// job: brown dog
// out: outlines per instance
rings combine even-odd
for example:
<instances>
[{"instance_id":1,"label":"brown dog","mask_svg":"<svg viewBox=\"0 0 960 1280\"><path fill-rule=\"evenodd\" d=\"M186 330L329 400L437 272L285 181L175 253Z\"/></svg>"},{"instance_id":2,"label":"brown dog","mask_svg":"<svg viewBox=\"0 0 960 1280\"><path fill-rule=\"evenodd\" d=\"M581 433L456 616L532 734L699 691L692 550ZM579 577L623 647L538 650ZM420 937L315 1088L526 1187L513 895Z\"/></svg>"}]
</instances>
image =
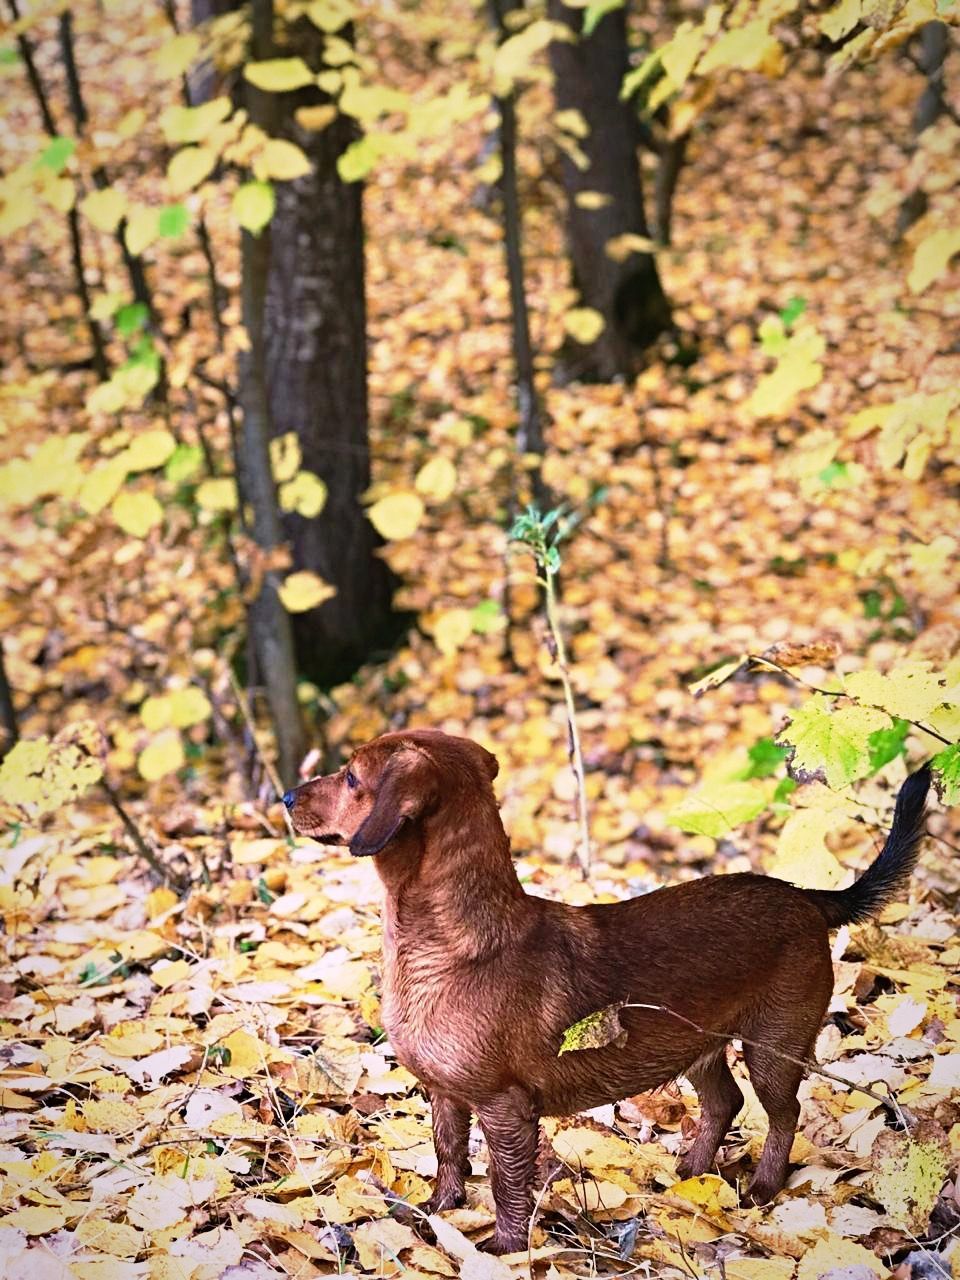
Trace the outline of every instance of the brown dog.
<instances>
[{"instance_id":1,"label":"brown dog","mask_svg":"<svg viewBox=\"0 0 960 1280\"><path fill-rule=\"evenodd\" d=\"M769 1120L769 1133L748 1193L754 1201L767 1201L782 1187L799 1113L797 1090L804 1069L791 1060L808 1057L831 997L833 977L827 931L843 923L868 919L902 887L917 859L930 774L925 768L907 779L898 798L893 824L880 856L854 885L842 891L805 890L752 873L709 877L613 904L573 907L527 895L518 881L491 784L499 769L495 757L469 740L421 730L386 735L359 749L346 769L308 782L283 797L298 832L328 843L346 843L355 856L373 855L385 888L383 1022L399 1060L419 1077L431 1096L438 1174L431 1211L463 1204L471 1112L476 1112L489 1149L497 1228L488 1248L502 1253L526 1248L540 1115L560 1115L616 1101L686 1073L698 1092L702 1115L697 1139L678 1165L681 1178L706 1173L743 1099L725 1058L726 1040L742 1037L751 1079ZM620 1016L627 1034L623 1042L557 1056L565 1028L616 1001L626 1004Z\"/></svg>"}]
</instances>

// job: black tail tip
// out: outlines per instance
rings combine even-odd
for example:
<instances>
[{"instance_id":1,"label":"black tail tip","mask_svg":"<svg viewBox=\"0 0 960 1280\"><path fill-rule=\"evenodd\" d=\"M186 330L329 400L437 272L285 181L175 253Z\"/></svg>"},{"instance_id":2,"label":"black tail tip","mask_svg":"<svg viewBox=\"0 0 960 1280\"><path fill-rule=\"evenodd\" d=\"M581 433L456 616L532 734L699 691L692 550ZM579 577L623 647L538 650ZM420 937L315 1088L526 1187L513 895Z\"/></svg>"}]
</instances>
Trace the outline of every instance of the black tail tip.
<instances>
[{"instance_id":1,"label":"black tail tip","mask_svg":"<svg viewBox=\"0 0 960 1280\"><path fill-rule=\"evenodd\" d=\"M932 770L931 765L929 760L907 777L900 789L897 799L897 809L908 808L912 809L923 805L932 782Z\"/></svg>"}]
</instances>

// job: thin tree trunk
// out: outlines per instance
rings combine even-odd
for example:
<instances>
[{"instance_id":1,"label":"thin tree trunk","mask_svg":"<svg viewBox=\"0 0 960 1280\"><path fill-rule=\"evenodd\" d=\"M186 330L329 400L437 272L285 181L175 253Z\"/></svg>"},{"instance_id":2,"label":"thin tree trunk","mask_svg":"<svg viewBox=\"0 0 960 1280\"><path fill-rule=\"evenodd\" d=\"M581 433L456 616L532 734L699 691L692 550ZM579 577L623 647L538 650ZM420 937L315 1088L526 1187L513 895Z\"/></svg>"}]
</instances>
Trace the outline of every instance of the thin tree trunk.
<instances>
[{"instance_id":1,"label":"thin tree trunk","mask_svg":"<svg viewBox=\"0 0 960 1280\"><path fill-rule=\"evenodd\" d=\"M11 748L18 739L19 735L17 719L11 690L6 673L3 652L2 641L0 641L0 759Z\"/></svg>"},{"instance_id":2,"label":"thin tree trunk","mask_svg":"<svg viewBox=\"0 0 960 1280\"><path fill-rule=\"evenodd\" d=\"M269 454L270 418L266 379L264 317L271 253L271 234L268 226L258 236L242 231L242 314L250 349L240 354L239 369L243 419L236 464L243 497L252 507L254 539L268 558L283 541ZM297 694L291 622L278 596L278 571L267 568L258 594L248 607L248 621L261 678L264 682L278 747L278 771L285 786L294 782L306 745ZM273 0L252 0L252 56L259 61L272 55ZM270 96L249 85L248 100L251 122L271 133L274 111Z\"/></svg>"},{"instance_id":3,"label":"thin tree trunk","mask_svg":"<svg viewBox=\"0 0 960 1280\"><path fill-rule=\"evenodd\" d=\"M516 156L516 94L496 98L500 121L501 178L500 183L505 251L510 293L512 344L515 364L518 411L517 449L520 454L544 455L545 449L541 409L534 381L534 364L524 277L522 249L522 224L518 188ZM491 0L492 13L501 39L507 35L505 19L510 6L503 0ZM530 476L535 501L543 507L548 497L539 464Z\"/></svg>"},{"instance_id":4,"label":"thin tree trunk","mask_svg":"<svg viewBox=\"0 0 960 1280\"><path fill-rule=\"evenodd\" d=\"M98 322L91 316L91 299L85 276L82 237L78 212L75 205L66 213L75 283L92 346L92 365L97 376L102 382L109 378L109 369L103 332ZM51 111L44 86L35 62L32 44L26 34L17 34L17 44L31 88L38 106L45 131L51 138L58 137L57 127ZM20 17L16 0L7 0L15 21Z\"/></svg>"},{"instance_id":5,"label":"thin tree trunk","mask_svg":"<svg viewBox=\"0 0 960 1280\"><path fill-rule=\"evenodd\" d=\"M59 17L59 40L66 76L70 109L77 137L83 137L89 117L85 104L74 48L72 12L68 8ZM146 309L150 329L155 335L159 334L159 324L142 256L131 253L125 238L127 222L125 216L119 222L115 235L128 275L134 299ZM165 359L158 351L159 366L157 386L155 390L156 399L165 406L169 403L169 392ZM102 166L97 166L91 173L97 189L103 190L110 186L110 178Z\"/></svg>"},{"instance_id":6,"label":"thin tree trunk","mask_svg":"<svg viewBox=\"0 0 960 1280\"><path fill-rule=\"evenodd\" d=\"M944 65L949 47L949 32L946 23L931 20L920 29L920 52L918 57L908 51L908 55L916 68L926 77L926 83L915 108L913 122L915 138L936 122L941 115L948 111L956 121L956 115L950 111L944 92ZM902 200L894 230L894 242L900 241L910 227L927 212L930 201L926 192L921 186L917 186Z\"/></svg>"},{"instance_id":7,"label":"thin tree trunk","mask_svg":"<svg viewBox=\"0 0 960 1280\"><path fill-rule=\"evenodd\" d=\"M304 467L322 477L327 487L326 505L316 518L292 514L283 517L297 568L313 571L336 588L336 595L317 608L294 616L294 631L299 667L323 686L346 679L372 651L389 649L403 621L392 613L393 576L375 551L380 542L358 499L370 483L367 391L364 238L361 183L343 183L336 162L358 133L351 118L340 113L324 130L305 130L295 119L296 110L329 102L319 89L309 88L277 97L279 117L275 131L298 145L312 162L312 172L294 181L276 183L276 211L272 220L273 252L268 283L266 366L273 434L297 433ZM290 30L289 49L320 69L325 37L305 18ZM347 27L338 33L343 40L351 37Z\"/></svg>"},{"instance_id":8,"label":"thin tree trunk","mask_svg":"<svg viewBox=\"0 0 960 1280\"><path fill-rule=\"evenodd\" d=\"M670 311L652 254L633 251L616 261L607 252L608 242L627 233L648 237L637 151L639 132L633 107L619 99L621 85L628 66L625 7L606 14L587 38L581 34L583 8L569 8L560 0L548 0L549 17L569 27L575 39L552 42L550 50L558 109L578 111L590 130L580 145L590 164L582 170L564 153L561 166L568 207L567 229L574 284L580 296L580 304L598 311L606 323L597 341L586 345L570 339L561 358L568 376L605 380L634 374L642 365L645 349L670 326ZM600 207L579 205L576 197L586 191L601 193L606 198Z\"/></svg>"}]
</instances>

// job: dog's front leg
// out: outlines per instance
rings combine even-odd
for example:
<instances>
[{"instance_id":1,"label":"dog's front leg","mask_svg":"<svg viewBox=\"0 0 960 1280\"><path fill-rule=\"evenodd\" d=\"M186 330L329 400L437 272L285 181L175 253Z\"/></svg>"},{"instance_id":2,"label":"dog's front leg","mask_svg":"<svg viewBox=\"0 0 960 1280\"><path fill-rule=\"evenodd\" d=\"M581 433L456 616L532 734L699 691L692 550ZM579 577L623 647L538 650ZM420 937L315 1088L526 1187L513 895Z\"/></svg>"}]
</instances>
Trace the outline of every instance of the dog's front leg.
<instances>
[{"instance_id":1,"label":"dog's front leg","mask_svg":"<svg viewBox=\"0 0 960 1280\"><path fill-rule=\"evenodd\" d=\"M470 1126L470 1112L468 1108L436 1092L431 1092L433 1136L438 1165L437 1176L434 1192L424 1208L429 1214L461 1206L465 1201L465 1179L470 1173L468 1146Z\"/></svg>"},{"instance_id":2,"label":"dog's front leg","mask_svg":"<svg viewBox=\"0 0 960 1280\"><path fill-rule=\"evenodd\" d=\"M526 1249L532 1205L532 1189L538 1150L539 1117L530 1096L519 1087L512 1087L478 1109L478 1118L489 1150L491 1182L496 1211L495 1235L479 1247L499 1255Z\"/></svg>"}]
</instances>

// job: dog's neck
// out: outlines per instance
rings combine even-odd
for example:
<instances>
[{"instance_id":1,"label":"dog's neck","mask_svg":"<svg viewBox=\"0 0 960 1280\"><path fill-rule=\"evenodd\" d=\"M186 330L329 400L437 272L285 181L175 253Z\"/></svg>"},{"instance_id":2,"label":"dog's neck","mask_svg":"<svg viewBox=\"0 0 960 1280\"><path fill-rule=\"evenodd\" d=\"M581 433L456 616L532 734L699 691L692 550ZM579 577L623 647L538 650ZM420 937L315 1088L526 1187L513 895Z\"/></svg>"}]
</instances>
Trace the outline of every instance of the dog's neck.
<instances>
[{"instance_id":1,"label":"dog's neck","mask_svg":"<svg viewBox=\"0 0 960 1280\"><path fill-rule=\"evenodd\" d=\"M388 850L376 858L376 867L386 890L385 949L441 948L457 959L477 959L498 953L518 932L531 904L517 877L507 837L492 795L482 805L472 801L469 814L460 812L454 822L444 808L394 838Z\"/></svg>"}]
</instances>

